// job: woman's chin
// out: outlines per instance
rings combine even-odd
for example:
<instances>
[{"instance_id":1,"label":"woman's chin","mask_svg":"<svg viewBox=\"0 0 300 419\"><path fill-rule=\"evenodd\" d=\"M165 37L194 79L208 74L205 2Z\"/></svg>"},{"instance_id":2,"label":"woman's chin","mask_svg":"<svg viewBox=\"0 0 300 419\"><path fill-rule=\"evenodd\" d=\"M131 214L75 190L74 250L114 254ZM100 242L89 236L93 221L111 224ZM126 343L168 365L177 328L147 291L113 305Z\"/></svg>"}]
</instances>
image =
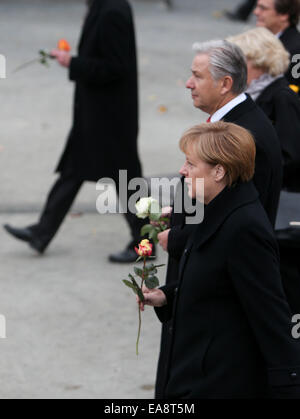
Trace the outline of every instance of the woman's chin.
<instances>
[{"instance_id":1,"label":"woman's chin","mask_svg":"<svg viewBox=\"0 0 300 419\"><path fill-rule=\"evenodd\" d=\"M188 195L190 199L194 199L195 197L195 195L189 186L188 188Z\"/></svg>"}]
</instances>

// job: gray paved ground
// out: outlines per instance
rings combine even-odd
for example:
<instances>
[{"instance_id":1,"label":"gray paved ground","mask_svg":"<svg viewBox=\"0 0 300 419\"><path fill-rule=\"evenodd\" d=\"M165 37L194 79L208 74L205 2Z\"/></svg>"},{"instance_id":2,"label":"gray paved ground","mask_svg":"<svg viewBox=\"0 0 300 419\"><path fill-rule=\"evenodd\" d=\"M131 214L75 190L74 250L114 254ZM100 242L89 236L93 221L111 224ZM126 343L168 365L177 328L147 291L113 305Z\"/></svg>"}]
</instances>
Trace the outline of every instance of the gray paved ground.
<instances>
[{"instance_id":1,"label":"gray paved ground","mask_svg":"<svg viewBox=\"0 0 300 419\"><path fill-rule=\"evenodd\" d=\"M0 229L0 313L7 317L7 340L0 340L0 398L74 397L127 398L152 398L159 344L160 326L151 309L145 312L141 344L141 353L138 359L135 354L137 314L133 296L120 282L127 274L129 267L108 265L106 256L109 252L121 248L128 238L128 230L121 216L100 216L95 213L96 190L94 184L86 184L80 193L73 213L83 212L81 216L69 216L45 257L38 257L25 245L10 238ZM0 225L6 222L22 226L35 221L46 194L54 179L53 170L64 143L71 116L72 86L67 80L63 69L54 64L48 69L37 66L12 75L12 70L24 61L33 58L39 49L52 47L58 39L65 36L75 48L84 12L83 0L0 0L0 53L7 55L8 79L0 80L1 110L0 162L1 170L0 207ZM180 135L184 129L205 119L205 115L193 109L189 94L184 87L192 58L191 46L194 41L221 37L238 32L251 25L234 24L214 17L213 13L227 6L232 7L237 1L174 0L175 9L169 13L159 0L136 0L132 2L135 11L139 54L141 118L140 151L146 175L173 173L180 168L182 157L177 146ZM159 262L166 262L166 256L160 251ZM159 106L164 106L168 111L160 113Z\"/></svg>"}]
</instances>

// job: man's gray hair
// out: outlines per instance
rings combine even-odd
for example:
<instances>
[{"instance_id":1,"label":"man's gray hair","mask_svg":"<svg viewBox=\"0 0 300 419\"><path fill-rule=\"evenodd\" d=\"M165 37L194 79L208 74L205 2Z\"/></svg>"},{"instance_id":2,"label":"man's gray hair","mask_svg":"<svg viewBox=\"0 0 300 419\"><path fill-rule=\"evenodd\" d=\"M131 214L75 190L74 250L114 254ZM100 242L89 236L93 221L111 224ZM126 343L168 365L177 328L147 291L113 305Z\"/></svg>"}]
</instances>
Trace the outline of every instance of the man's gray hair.
<instances>
[{"instance_id":1,"label":"man's gray hair","mask_svg":"<svg viewBox=\"0 0 300 419\"><path fill-rule=\"evenodd\" d=\"M215 41L211 41L200 43L194 43L193 50L198 54L204 54L209 56L210 60L210 72L213 79L217 81L226 76L230 76L233 81L232 92L239 94L244 92L247 87L247 64L246 59L240 47L225 40L217 40Z\"/></svg>"}]
</instances>

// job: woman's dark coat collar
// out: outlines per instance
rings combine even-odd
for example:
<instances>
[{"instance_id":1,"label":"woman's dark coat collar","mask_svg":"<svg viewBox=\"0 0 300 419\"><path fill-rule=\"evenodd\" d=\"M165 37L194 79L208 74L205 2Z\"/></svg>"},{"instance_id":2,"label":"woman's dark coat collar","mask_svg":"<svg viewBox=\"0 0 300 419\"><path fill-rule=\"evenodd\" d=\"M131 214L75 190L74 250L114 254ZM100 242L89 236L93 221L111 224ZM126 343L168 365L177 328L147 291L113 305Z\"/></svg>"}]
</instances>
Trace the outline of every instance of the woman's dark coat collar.
<instances>
[{"instance_id":1,"label":"woman's dark coat collar","mask_svg":"<svg viewBox=\"0 0 300 419\"><path fill-rule=\"evenodd\" d=\"M203 222L197 226L191 239L194 246L198 248L204 244L219 228L232 213L239 208L257 200L259 195L252 181L247 183L239 183L230 188L227 187L205 207Z\"/></svg>"}]
</instances>

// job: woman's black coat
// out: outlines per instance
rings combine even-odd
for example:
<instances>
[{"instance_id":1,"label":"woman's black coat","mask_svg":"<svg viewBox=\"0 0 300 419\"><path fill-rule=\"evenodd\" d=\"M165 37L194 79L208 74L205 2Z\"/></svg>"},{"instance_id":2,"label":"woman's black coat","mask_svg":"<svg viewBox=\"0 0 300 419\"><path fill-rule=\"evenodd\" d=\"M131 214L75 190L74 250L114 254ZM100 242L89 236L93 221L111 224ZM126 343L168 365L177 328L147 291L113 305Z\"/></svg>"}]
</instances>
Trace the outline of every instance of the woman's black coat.
<instances>
[{"instance_id":1,"label":"woman's black coat","mask_svg":"<svg viewBox=\"0 0 300 419\"><path fill-rule=\"evenodd\" d=\"M254 398L270 395L274 397L300 397L300 341L293 339L291 333L292 329L291 316L281 284L277 247L272 228L258 198L258 194L252 183L246 183L224 190L207 206L203 223L199 224L194 234L190 237L181 260L179 282L163 288L167 296L168 304L172 306L172 317L169 326L169 338L166 361L166 378L161 396L168 398L237 398L241 397ZM161 321L170 321L170 311L168 306L156 310Z\"/></svg>"},{"instance_id":2,"label":"woman's black coat","mask_svg":"<svg viewBox=\"0 0 300 419\"><path fill-rule=\"evenodd\" d=\"M260 199L265 209L272 224L275 225L277 211L281 187L282 173L282 162L280 145L276 133L269 120L259 107L254 103L252 99L248 96L246 101L238 105L222 118L226 122L234 123L247 129L252 133L255 139L257 151L254 182L260 194ZM171 228L168 240L168 247L169 259L166 284L178 280L178 266L187 240L193 230L194 225L189 226L185 225L185 220L186 214L184 213L173 215L171 221ZM161 344L159 360L157 372L155 394L158 399L162 399L166 372L166 349L169 345L168 324L164 323L162 327Z\"/></svg>"},{"instance_id":3,"label":"woman's black coat","mask_svg":"<svg viewBox=\"0 0 300 419\"><path fill-rule=\"evenodd\" d=\"M300 191L300 98L289 88L287 80L283 77L276 80L263 90L263 91L256 100L256 104L261 108L271 121L276 131L281 144L282 153L284 162L283 171L283 186L292 191Z\"/></svg>"},{"instance_id":4,"label":"woman's black coat","mask_svg":"<svg viewBox=\"0 0 300 419\"><path fill-rule=\"evenodd\" d=\"M127 0L94 0L84 25L77 56L71 59L69 78L76 83L73 117L73 124L66 147L57 169L59 172L72 171L82 180L96 181L103 177L118 179L119 169L127 169L129 178L141 176L141 169L137 151L138 117L138 92L135 35L131 10Z\"/></svg>"}]
</instances>

